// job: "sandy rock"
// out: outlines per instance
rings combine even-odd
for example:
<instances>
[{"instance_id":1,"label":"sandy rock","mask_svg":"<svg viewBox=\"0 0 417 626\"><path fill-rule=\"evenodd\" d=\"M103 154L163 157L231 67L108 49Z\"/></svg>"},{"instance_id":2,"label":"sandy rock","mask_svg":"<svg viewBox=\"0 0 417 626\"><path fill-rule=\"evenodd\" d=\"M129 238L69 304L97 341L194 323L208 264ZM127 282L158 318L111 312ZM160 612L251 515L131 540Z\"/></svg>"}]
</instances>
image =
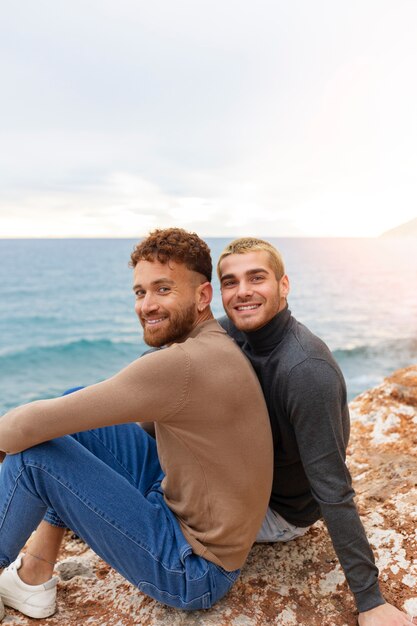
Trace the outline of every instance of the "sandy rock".
<instances>
[{"instance_id":1,"label":"sandy rock","mask_svg":"<svg viewBox=\"0 0 417 626\"><path fill-rule=\"evenodd\" d=\"M355 606L323 523L319 521L307 534L288 544L255 545L239 579L228 595L211 610L186 613L163 606L142 594L104 563L80 541L68 534L61 556L58 610L55 616L35 622L40 626L74 626L78 625L129 626L140 624L144 626L262 626L270 624L285 626L352 626L356 623ZM379 386L362 394L351 403L352 431L348 460L357 494L357 503L380 569L381 586L386 599L411 614L417 614L417 365L396 372ZM28 626L35 623L7 609L8 623ZM67 574L77 572L67 580Z\"/></svg>"},{"instance_id":2,"label":"sandy rock","mask_svg":"<svg viewBox=\"0 0 417 626\"><path fill-rule=\"evenodd\" d=\"M84 578L94 578L95 574L92 567L88 555L83 557L70 557L59 562L56 567L56 570L62 580L67 581L72 579L77 576L80 576Z\"/></svg>"}]
</instances>

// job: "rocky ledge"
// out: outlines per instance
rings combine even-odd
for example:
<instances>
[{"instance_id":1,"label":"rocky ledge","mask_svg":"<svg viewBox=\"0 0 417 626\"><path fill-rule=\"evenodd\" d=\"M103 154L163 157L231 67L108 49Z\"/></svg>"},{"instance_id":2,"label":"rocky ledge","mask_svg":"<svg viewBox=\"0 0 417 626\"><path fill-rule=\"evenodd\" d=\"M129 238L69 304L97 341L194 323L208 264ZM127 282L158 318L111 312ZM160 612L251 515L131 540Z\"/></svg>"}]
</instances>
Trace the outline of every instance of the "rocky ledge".
<instances>
[{"instance_id":1,"label":"rocky ledge","mask_svg":"<svg viewBox=\"0 0 417 626\"><path fill-rule=\"evenodd\" d=\"M143 595L111 569L80 541L68 534L57 569L60 578L58 612L47 620L35 620L38 625L59 626L93 625L112 626L150 625L189 626L262 626L269 624L284 626L350 626L356 624L354 603L323 524L319 521L306 535L288 544L255 545L238 581L227 597L211 610L191 613L185 613L165 607ZM396 372L379 386L362 394L351 403L352 431L348 463L353 476L359 510L375 553L381 576L381 586L386 599L411 614L417 615L417 365ZM4 624L27 626L36 623L8 609Z\"/></svg>"}]
</instances>

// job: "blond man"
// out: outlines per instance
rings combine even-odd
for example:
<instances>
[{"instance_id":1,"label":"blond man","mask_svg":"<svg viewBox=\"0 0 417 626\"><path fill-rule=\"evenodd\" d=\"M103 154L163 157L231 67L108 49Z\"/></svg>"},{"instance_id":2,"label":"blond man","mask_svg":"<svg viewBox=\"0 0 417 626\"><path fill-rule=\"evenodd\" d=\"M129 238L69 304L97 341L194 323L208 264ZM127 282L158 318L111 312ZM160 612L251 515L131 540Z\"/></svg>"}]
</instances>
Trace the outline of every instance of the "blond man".
<instances>
[{"instance_id":1,"label":"blond man","mask_svg":"<svg viewBox=\"0 0 417 626\"><path fill-rule=\"evenodd\" d=\"M358 608L360 626L408 626L413 620L385 601L379 589L377 568L354 502L354 493L345 460L350 428L345 381L339 367L325 344L292 316L287 303L290 288L282 257L276 248L266 241L253 238L241 238L230 243L222 253L217 265L223 304L227 317L220 320L223 326L236 341L253 365L263 388L268 408L274 443L274 476L269 508L258 536L258 541L288 541L305 533L316 520L323 517Z\"/></svg>"}]
</instances>

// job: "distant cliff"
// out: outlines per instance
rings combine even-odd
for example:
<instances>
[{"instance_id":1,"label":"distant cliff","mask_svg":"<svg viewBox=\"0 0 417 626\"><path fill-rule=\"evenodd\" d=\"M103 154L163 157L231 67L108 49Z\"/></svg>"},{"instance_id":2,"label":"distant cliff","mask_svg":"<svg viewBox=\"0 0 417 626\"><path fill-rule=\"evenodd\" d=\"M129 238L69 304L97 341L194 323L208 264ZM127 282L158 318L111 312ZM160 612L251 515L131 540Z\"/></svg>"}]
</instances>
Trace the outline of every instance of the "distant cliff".
<instances>
[{"instance_id":1,"label":"distant cliff","mask_svg":"<svg viewBox=\"0 0 417 626\"><path fill-rule=\"evenodd\" d=\"M254 545L240 577L228 595L210 610L185 613L161 605L142 594L102 561L81 541L68 534L56 569L59 576L57 614L46 620L36 620L37 626L78 626L82 624L97 626L263 626L356 626L355 607L323 522L317 522L306 535L286 544ZM350 403L352 418L352 432L348 455L348 461L357 494L357 504L380 570L381 588L387 600L413 615L417 614L417 365L396 372L377 387L364 393ZM22 626L32 625L34 621L20 616L8 608L6 622Z\"/></svg>"},{"instance_id":2,"label":"distant cliff","mask_svg":"<svg viewBox=\"0 0 417 626\"><path fill-rule=\"evenodd\" d=\"M399 226L389 230L385 232L380 236L383 238L417 238L417 218L414 219Z\"/></svg>"}]
</instances>

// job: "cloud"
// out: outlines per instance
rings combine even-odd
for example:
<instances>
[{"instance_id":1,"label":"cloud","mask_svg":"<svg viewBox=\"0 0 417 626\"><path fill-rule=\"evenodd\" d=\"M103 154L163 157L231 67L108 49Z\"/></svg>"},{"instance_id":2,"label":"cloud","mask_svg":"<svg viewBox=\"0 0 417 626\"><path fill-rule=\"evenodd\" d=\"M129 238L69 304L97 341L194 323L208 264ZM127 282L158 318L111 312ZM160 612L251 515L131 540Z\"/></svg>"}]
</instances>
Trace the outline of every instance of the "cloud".
<instances>
[{"instance_id":1,"label":"cloud","mask_svg":"<svg viewBox=\"0 0 417 626\"><path fill-rule=\"evenodd\" d=\"M2 201L6 216L2 218L1 233L3 237L17 236L24 237L37 236L54 237L91 236L114 237L136 237L144 234L152 228L176 225L197 231L206 236L253 234L264 235L279 226L286 232L292 228L289 218L259 207L259 196L254 183L227 182L218 195L204 196L169 194L163 191L155 184L141 177L124 172L116 172L99 184L65 188L59 190L35 191L18 199L11 197ZM294 234L300 233L293 228Z\"/></svg>"},{"instance_id":2,"label":"cloud","mask_svg":"<svg viewBox=\"0 0 417 626\"><path fill-rule=\"evenodd\" d=\"M416 166L417 123L414 110L417 93L416 82L411 80L417 60L417 42L414 31L417 14L416 3L367 2L335 3L330 0L290 2L261 0L257 3L217 0L208 3L129 0L93 0L87 4L77 0L59 6L51 0L5 5L0 26L0 67L3 97L0 103L0 236L135 236L157 225L181 224L207 234L314 235L376 234L414 216L417 201Z\"/></svg>"}]
</instances>

